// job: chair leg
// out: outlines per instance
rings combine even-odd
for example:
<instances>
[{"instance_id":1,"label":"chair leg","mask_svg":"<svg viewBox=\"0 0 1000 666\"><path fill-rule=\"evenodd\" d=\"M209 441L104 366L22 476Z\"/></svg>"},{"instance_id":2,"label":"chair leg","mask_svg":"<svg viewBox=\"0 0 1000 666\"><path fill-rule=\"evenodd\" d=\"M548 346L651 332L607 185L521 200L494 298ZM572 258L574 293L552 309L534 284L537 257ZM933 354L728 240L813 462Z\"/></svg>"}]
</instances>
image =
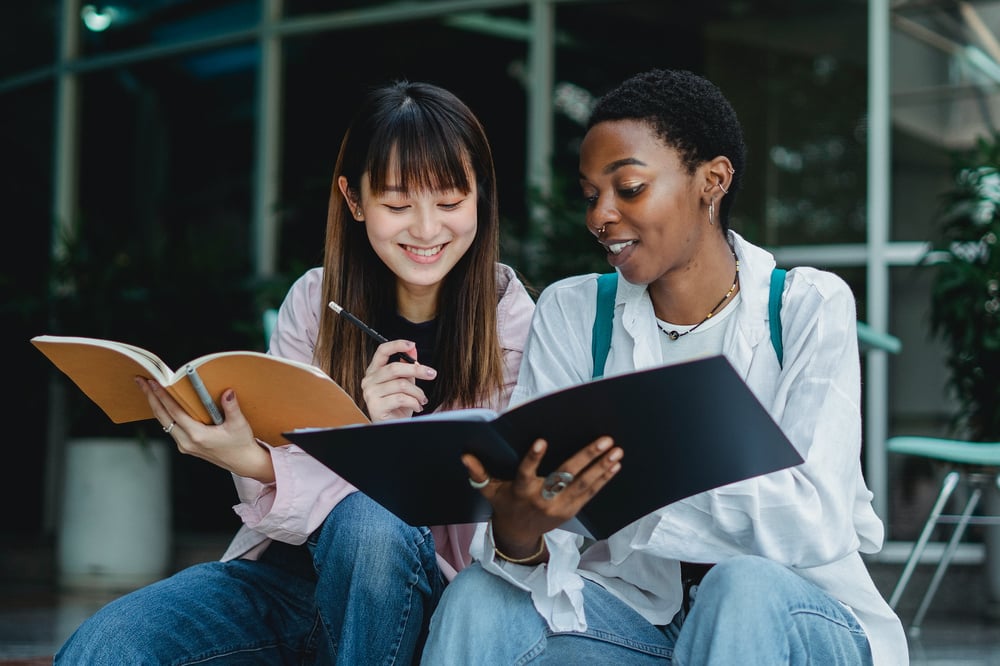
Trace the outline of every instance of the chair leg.
<instances>
[{"instance_id":1,"label":"chair leg","mask_svg":"<svg viewBox=\"0 0 1000 666\"><path fill-rule=\"evenodd\" d=\"M890 607L895 610L900 599L926 546L929 539L946 504L953 492L960 478L960 472L953 470L948 473L943 480L941 490L921 533L917 541L914 545L904 567L903 571L889 600Z\"/></svg>"},{"instance_id":2,"label":"chair leg","mask_svg":"<svg viewBox=\"0 0 1000 666\"><path fill-rule=\"evenodd\" d=\"M915 637L919 635L923 618L930 604L947 569L974 510L975 510L982 496L982 489L976 486L970 494L969 498L944 553L918 609L911 623L909 631L911 636Z\"/></svg>"}]
</instances>

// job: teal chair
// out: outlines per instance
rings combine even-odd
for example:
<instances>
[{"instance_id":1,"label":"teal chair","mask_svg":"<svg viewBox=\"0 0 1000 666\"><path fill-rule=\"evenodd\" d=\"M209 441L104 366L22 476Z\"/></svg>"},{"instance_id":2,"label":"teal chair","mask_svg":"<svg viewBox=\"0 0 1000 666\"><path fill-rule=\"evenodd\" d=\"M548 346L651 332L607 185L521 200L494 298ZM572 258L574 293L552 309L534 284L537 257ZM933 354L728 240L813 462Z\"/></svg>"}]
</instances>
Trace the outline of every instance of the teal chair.
<instances>
[{"instance_id":1,"label":"teal chair","mask_svg":"<svg viewBox=\"0 0 1000 666\"><path fill-rule=\"evenodd\" d=\"M860 350L865 351L872 349L876 349L886 351L890 353L897 354L901 349L901 343L900 339L890 334L877 332L864 322L858 320L857 325L857 335L859 342Z\"/></svg>"},{"instance_id":2,"label":"teal chair","mask_svg":"<svg viewBox=\"0 0 1000 666\"><path fill-rule=\"evenodd\" d=\"M976 524L1000 526L1000 516L974 515L985 492L994 484L1000 489L1000 442L976 442L916 436L900 436L887 439L887 450L891 453L923 457L940 462L947 467L939 493L921 532L910 553L889 601L891 607L895 610L937 525L951 524L955 526L938 562L934 573L908 629L910 636L919 637L922 622L967 527ZM969 491L960 513L944 513L949 500L960 485Z\"/></svg>"},{"instance_id":3,"label":"teal chair","mask_svg":"<svg viewBox=\"0 0 1000 666\"><path fill-rule=\"evenodd\" d=\"M278 311L274 308L270 308L263 312L262 319L264 338L264 343L266 349L269 345L270 340L277 318Z\"/></svg>"}]
</instances>

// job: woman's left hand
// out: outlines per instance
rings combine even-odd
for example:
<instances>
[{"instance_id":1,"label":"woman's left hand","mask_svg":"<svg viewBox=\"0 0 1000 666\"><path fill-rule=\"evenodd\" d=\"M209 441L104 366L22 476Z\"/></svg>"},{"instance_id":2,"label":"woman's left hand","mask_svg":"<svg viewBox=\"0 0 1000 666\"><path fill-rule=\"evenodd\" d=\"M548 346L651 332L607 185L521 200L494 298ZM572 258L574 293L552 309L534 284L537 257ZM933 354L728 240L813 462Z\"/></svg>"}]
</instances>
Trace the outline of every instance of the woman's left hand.
<instances>
[{"instance_id":1,"label":"woman's left hand","mask_svg":"<svg viewBox=\"0 0 1000 666\"><path fill-rule=\"evenodd\" d=\"M619 447L614 447L612 438L605 436L597 439L566 460L548 477L538 476L538 467L548 446L544 440L538 439L523 459L513 480L492 479L480 491L493 506L493 534L497 547L504 553L514 558L525 557L538 550L539 539L546 533L560 526L575 516L589 500L595 496L620 469L623 450ZM474 455L468 454L461 457L471 480L478 482L489 478L484 466Z\"/></svg>"},{"instance_id":2,"label":"woman's left hand","mask_svg":"<svg viewBox=\"0 0 1000 666\"><path fill-rule=\"evenodd\" d=\"M169 394L154 380L137 377L136 382L145 395L155 416L167 434L172 437L181 453L198 457L237 475L258 480L263 483L269 483L275 480L273 464L269 451L257 442L249 423L241 412L234 390L228 388L222 395L221 405L225 421L219 425L207 425L189 416Z\"/></svg>"}]
</instances>

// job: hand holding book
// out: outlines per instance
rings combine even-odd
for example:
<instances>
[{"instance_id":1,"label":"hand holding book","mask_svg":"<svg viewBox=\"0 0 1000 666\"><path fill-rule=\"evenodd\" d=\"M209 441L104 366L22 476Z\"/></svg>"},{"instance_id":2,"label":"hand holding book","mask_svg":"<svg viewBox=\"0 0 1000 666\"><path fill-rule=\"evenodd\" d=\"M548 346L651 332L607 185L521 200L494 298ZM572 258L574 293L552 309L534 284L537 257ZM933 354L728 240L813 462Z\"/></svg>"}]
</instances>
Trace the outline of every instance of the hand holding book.
<instances>
[{"instance_id":1,"label":"hand holding book","mask_svg":"<svg viewBox=\"0 0 1000 666\"><path fill-rule=\"evenodd\" d=\"M329 427L369 422L364 413L343 389L326 374L314 366L254 351L228 351L205 355L189 362L180 371L174 371L161 359L150 351L125 343L95 338L43 335L32 338L31 342L44 354L117 424L154 418L149 403L133 381L136 376L156 379L187 414L206 425L216 422L209 408L199 396L187 368L192 368L205 386L210 403L217 403L222 392L229 388L235 389L243 412L257 437L273 445L287 444L282 432L305 427Z\"/></svg>"},{"instance_id":2,"label":"hand holding book","mask_svg":"<svg viewBox=\"0 0 1000 666\"><path fill-rule=\"evenodd\" d=\"M801 463L802 459L774 421L725 358L718 356L685 363L643 370L592 381L535 398L499 414L490 410L474 409L440 412L417 418L362 425L289 432L285 436L411 525L429 525L483 522L493 511L481 493L469 485L470 474L462 462L463 454L473 454L492 479L513 479L523 458L539 437L548 443L538 469L539 477L561 469L568 459L604 434L611 436L628 458L622 468L578 514L578 531L601 539L652 511L693 494ZM717 405L726 404L727 419L717 418Z\"/></svg>"}]
</instances>

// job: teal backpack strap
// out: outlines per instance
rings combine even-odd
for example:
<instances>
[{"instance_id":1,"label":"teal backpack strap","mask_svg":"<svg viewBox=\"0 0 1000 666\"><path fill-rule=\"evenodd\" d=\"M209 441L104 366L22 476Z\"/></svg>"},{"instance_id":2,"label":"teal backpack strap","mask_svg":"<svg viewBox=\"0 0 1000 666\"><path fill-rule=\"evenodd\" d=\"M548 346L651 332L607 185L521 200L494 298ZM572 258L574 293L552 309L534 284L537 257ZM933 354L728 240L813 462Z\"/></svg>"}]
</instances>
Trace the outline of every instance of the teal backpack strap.
<instances>
[{"instance_id":1,"label":"teal backpack strap","mask_svg":"<svg viewBox=\"0 0 1000 666\"><path fill-rule=\"evenodd\" d=\"M617 283L617 271L600 275L597 281L597 309L593 327L592 342L592 354L594 363L593 378L598 378L603 376L606 359L610 348L614 305Z\"/></svg>"},{"instance_id":2,"label":"teal backpack strap","mask_svg":"<svg viewBox=\"0 0 1000 666\"><path fill-rule=\"evenodd\" d=\"M778 359L779 366L783 366L783 350L781 317L781 303L786 273L785 269L773 268L770 283L769 305L768 305L771 341Z\"/></svg>"},{"instance_id":3,"label":"teal backpack strap","mask_svg":"<svg viewBox=\"0 0 1000 666\"><path fill-rule=\"evenodd\" d=\"M605 363L610 347L614 302L617 283L617 272L600 275L597 282L597 311L593 327L592 344L592 352L594 363L593 378L603 377ZM779 362L779 366L783 365L783 349L781 317L781 303L786 273L785 269L776 268L772 271L768 306L771 342Z\"/></svg>"}]
</instances>

